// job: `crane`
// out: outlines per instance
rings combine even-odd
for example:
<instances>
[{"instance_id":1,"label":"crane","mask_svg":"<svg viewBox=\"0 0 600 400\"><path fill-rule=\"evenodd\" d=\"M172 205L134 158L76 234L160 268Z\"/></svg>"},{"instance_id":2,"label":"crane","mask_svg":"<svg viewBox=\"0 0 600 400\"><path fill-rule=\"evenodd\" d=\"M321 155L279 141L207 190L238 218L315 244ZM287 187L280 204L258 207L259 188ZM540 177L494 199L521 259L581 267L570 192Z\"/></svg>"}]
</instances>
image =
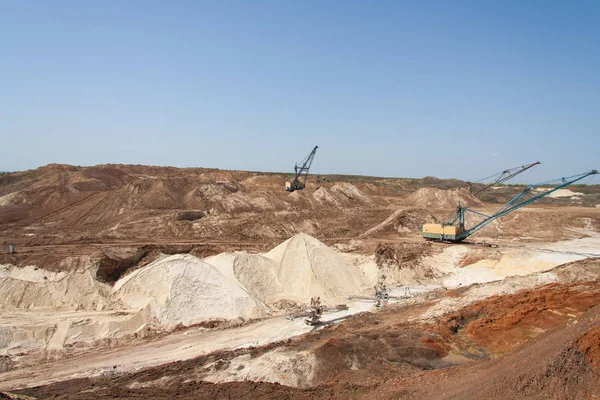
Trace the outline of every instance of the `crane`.
<instances>
[{"instance_id":1,"label":"crane","mask_svg":"<svg viewBox=\"0 0 600 400\"><path fill-rule=\"evenodd\" d=\"M477 232L496 219L534 202L558 190L592 175L598 174L597 169L586 173L530 185L498 210L493 215L487 215L470 209L466 207L461 206L459 202L456 212L452 215L448 221L443 224L425 224L422 229L423 237L427 239L434 239L453 242L460 242ZM552 184L559 184L548 190L539 190L541 185L542 186Z\"/></svg>"},{"instance_id":2,"label":"crane","mask_svg":"<svg viewBox=\"0 0 600 400\"><path fill-rule=\"evenodd\" d=\"M314 159L318 146L315 146L308 156L301 162L301 165L295 164L294 171L295 169L295 175L293 179L285 183L285 187L286 191L291 192L304 189L306 182L308 173Z\"/></svg>"},{"instance_id":3,"label":"crane","mask_svg":"<svg viewBox=\"0 0 600 400\"><path fill-rule=\"evenodd\" d=\"M479 182L485 181L491 178L495 178L492 182L482 188L473 194L476 195L493 186L507 181L533 167L537 165L541 164L538 160L537 162L522 166L508 169L501 172L482 179Z\"/></svg>"}]
</instances>

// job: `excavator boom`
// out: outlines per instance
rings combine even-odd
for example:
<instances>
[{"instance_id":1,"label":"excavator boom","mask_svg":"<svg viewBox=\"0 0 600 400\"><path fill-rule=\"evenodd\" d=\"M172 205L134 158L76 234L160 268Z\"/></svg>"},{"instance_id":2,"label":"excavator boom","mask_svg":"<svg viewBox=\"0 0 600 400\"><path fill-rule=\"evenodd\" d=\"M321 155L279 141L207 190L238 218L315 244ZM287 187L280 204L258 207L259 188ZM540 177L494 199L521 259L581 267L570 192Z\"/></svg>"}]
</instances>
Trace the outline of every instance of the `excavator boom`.
<instances>
[{"instance_id":1,"label":"excavator boom","mask_svg":"<svg viewBox=\"0 0 600 400\"><path fill-rule=\"evenodd\" d=\"M491 178L494 178L494 180L473 194L476 195L495 185L497 185L505 182L520 174L533 167L540 164L538 160L537 162L519 167L511 168L503 171L499 173L485 178L480 181L486 181Z\"/></svg>"}]
</instances>

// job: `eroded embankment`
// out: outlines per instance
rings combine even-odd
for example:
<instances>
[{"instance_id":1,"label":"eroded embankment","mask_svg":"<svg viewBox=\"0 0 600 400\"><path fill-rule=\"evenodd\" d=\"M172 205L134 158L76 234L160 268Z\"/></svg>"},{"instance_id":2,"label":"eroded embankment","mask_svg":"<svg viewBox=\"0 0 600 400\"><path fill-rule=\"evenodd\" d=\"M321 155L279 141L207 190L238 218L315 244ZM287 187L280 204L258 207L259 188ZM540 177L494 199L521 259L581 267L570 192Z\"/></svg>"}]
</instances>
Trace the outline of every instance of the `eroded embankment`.
<instances>
[{"instance_id":1,"label":"eroded embankment","mask_svg":"<svg viewBox=\"0 0 600 400\"><path fill-rule=\"evenodd\" d=\"M522 291L509 296L495 296L467 306L457 311L445 315L438 324L438 332L445 337L452 336L459 338L462 347L485 349L488 354L493 355L503 354L514 347L543 332L565 323L570 319L575 318L590 308L600 303L600 289L599 280L590 282L562 283L554 283L546 285L532 291Z\"/></svg>"}]
</instances>

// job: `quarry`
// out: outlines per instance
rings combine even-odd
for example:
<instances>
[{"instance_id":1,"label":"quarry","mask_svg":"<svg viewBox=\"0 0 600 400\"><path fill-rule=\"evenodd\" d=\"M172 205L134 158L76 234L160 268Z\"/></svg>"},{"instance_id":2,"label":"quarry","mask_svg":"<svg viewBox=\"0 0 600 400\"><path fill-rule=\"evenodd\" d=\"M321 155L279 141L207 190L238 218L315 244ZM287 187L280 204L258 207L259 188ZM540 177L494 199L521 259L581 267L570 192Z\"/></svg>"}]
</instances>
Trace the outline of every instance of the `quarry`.
<instances>
[{"instance_id":1,"label":"quarry","mask_svg":"<svg viewBox=\"0 0 600 400\"><path fill-rule=\"evenodd\" d=\"M0 398L215 398L342 399L595 398L600 392L600 186L592 184L556 189L540 188L541 200L489 222L476 234L458 242L424 238L424 226L444 224L460 205L489 216L524 190L524 186L496 184L478 193L465 181L428 177L417 179L312 174L307 181L288 181L285 174L210 169L115 165L86 167L52 164L39 169L0 175Z\"/></svg>"}]
</instances>

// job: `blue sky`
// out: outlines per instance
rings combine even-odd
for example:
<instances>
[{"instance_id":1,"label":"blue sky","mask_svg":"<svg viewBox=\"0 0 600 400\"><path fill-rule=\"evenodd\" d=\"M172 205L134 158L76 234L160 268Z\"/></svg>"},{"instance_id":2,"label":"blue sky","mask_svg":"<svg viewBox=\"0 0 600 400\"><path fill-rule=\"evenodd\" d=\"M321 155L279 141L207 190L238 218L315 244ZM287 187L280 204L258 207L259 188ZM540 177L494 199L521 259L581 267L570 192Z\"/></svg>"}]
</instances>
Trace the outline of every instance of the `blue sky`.
<instances>
[{"instance_id":1,"label":"blue sky","mask_svg":"<svg viewBox=\"0 0 600 400\"><path fill-rule=\"evenodd\" d=\"M476 180L500 170L539 160L544 164L526 173L526 181L544 180L600 168L600 2L594 1L339 1L66 1L42 2L7 0L0 5L0 170L24 170L55 162L82 165L116 163L207 167L287 172L316 145L320 146L311 172L410 177L433 176Z\"/></svg>"}]
</instances>

